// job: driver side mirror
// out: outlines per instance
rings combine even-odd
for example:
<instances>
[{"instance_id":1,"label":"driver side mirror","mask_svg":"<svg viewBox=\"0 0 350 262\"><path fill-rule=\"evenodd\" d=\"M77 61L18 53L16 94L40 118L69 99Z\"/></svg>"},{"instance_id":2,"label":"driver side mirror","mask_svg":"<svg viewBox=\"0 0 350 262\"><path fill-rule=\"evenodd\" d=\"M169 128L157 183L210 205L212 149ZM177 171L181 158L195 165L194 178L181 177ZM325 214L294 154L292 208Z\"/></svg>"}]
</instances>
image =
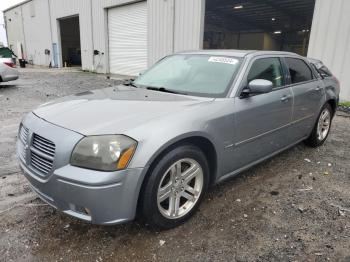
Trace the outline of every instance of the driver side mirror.
<instances>
[{"instance_id":1,"label":"driver side mirror","mask_svg":"<svg viewBox=\"0 0 350 262\"><path fill-rule=\"evenodd\" d=\"M271 81L263 79L256 79L249 82L249 83L247 87L242 90L242 97L246 97L252 94L262 94L271 92L273 88L273 84Z\"/></svg>"}]
</instances>

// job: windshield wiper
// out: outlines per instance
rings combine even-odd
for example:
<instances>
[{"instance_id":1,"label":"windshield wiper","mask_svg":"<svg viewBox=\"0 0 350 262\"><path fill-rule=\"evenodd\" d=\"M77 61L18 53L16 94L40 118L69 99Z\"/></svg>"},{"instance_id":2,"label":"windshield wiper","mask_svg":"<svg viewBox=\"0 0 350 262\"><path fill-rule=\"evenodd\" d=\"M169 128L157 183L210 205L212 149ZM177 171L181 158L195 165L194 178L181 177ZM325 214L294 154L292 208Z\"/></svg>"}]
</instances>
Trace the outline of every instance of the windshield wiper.
<instances>
[{"instance_id":1,"label":"windshield wiper","mask_svg":"<svg viewBox=\"0 0 350 262\"><path fill-rule=\"evenodd\" d=\"M133 79L129 79L125 81L124 80L123 85L128 86L132 86L136 88L137 88L139 87L134 84L134 80Z\"/></svg>"},{"instance_id":2,"label":"windshield wiper","mask_svg":"<svg viewBox=\"0 0 350 262\"><path fill-rule=\"evenodd\" d=\"M186 93L178 91L168 89L164 87L146 87L146 89L150 90L163 92L177 94L187 95Z\"/></svg>"}]
</instances>

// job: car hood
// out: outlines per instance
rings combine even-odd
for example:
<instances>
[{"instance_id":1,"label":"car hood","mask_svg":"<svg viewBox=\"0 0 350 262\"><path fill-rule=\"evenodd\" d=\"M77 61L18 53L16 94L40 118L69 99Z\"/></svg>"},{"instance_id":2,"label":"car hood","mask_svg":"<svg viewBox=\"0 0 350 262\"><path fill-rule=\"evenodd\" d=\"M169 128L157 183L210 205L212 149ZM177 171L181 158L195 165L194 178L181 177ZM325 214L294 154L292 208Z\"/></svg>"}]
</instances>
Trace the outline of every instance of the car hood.
<instances>
[{"instance_id":1,"label":"car hood","mask_svg":"<svg viewBox=\"0 0 350 262\"><path fill-rule=\"evenodd\" d=\"M51 123L74 131L84 135L113 134L126 134L127 131L149 122L161 117L169 117L172 113L176 113L187 108L213 99L180 95L124 86L118 86L109 88L85 92L62 98L42 105L33 111L35 115Z\"/></svg>"}]
</instances>

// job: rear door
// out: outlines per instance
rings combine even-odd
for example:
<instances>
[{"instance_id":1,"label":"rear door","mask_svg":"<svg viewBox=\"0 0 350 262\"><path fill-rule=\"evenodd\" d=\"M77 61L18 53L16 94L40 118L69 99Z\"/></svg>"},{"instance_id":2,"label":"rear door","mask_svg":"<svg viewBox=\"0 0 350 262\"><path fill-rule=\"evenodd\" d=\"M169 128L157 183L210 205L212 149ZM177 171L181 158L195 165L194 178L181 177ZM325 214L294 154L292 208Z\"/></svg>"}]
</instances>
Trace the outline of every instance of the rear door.
<instances>
[{"instance_id":1,"label":"rear door","mask_svg":"<svg viewBox=\"0 0 350 262\"><path fill-rule=\"evenodd\" d=\"M235 170L248 165L269 155L285 147L290 143L288 130L291 119L292 113L293 96L290 88L286 86L286 73L279 57L257 57L251 62L243 81L242 90L251 81L255 79L265 79L271 81L274 85L272 92L248 97L235 97L235 107L237 111L235 115L235 145L232 164Z\"/></svg>"},{"instance_id":2,"label":"rear door","mask_svg":"<svg viewBox=\"0 0 350 262\"><path fill-rule=\"evenodd\" d=\"M308 63L306 63L303 59L291 57L285 57L284 60L288 73L287 80L291 89L292 89L294 96L294 105L291 129L291 137L296 141L305 138L310 134L320 110L324 102L324 83L315 76Z\"/></svg>"}]
</instances>

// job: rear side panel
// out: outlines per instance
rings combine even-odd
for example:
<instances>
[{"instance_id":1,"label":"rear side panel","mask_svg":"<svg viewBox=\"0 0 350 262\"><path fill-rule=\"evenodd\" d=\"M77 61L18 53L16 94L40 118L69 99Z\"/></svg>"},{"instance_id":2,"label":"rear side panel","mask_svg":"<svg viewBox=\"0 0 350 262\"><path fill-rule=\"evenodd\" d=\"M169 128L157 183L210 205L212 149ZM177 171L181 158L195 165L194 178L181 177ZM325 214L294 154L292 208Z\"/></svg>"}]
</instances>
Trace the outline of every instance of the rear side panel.
<instances>
[{"instance_id":1,"label":"rear side panel","mask_svg":"<svg viewBox=\"0 0 350 262\"><path fill-rule=\"evenodd\" d=\"M18 79L19 75L18 70L7 65L4 63L13 63L12 59L10 58L0 58L0 78L1 76L0 82L5 82L14 80Z\"/></svg>"}]
</instances>

